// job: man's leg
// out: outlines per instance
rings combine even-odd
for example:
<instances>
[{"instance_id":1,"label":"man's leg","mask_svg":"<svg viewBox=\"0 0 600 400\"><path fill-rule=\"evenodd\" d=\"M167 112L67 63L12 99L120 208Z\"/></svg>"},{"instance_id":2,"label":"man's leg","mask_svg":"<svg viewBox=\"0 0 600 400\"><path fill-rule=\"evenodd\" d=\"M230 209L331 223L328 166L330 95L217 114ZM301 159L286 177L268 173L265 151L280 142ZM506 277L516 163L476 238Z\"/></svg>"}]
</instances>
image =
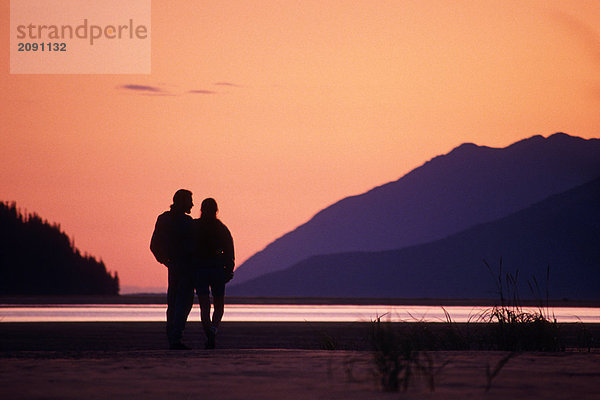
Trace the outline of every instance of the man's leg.
<instances>
[{"instance_id":1,"label":"man's leg","mask_svg":"<svg viewBox=\"0 0 600 400\"><path fill-rule=\"evenodd\" d=\"M194 300L195 294L194 289L193 274L186 274L185 281L180 287L183 292L181 299L181 304L183 315L185 315L184 322L185 323L193 307Z\"/></svg>"},{"instance_id":2,"label":"man's leg","mask_svg":"<svg viewBox=\"0 0 600 400\"><path fill-rule=\"evenodd\" d=\"M175 302L171 325L170 342L170 347L175 348L187 348L181 342L187 319L193 305L194 297L194 291L192 277L190 273L183 271L176 274L175 296Z\"/></svg>"},{"instance_id":3,"label":"man's leg","mask_svg":"<svg viewBox=\"0 0 600 400\"><path fill-rule=\"evenodd\" d=\"M176 274L172 268L168 268L168 278L167 301L167 305L166 318L167 322L166 327L166 332L169 344L170 346L173 342L173 326L175 314L176 304L177 283Z\"/></svg>"}]
</instances>

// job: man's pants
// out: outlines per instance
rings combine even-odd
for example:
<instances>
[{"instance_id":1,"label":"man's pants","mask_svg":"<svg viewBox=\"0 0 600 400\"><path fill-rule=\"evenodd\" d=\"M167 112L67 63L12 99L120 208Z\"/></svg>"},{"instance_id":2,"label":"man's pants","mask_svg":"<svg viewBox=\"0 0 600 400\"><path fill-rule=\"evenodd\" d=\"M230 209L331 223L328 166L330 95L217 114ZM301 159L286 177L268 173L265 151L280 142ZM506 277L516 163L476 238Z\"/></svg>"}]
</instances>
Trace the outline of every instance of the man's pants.
<instances>
[{"instance_id":1,"label":"man's pants","mask_svg":"<svg viewBox=\"0 0 600 400\"><path fill-rule=\"evenodd\" d=\"M170 345L181 341L187 318L192 308L194 299L194 292L193 275L183 267L171 266L168 270L167 312L167 326L166 328L168 340Z\"/></svg>"}]
</instances>

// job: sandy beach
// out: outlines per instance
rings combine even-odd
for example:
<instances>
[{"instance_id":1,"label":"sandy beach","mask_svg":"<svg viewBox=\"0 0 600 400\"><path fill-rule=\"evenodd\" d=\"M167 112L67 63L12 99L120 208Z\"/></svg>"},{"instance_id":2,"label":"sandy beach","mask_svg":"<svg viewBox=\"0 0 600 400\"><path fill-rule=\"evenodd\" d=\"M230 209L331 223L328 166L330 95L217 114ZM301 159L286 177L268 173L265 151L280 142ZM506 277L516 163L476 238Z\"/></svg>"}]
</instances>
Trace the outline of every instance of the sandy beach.
<instances>
[{"instance_id":1,"label":"sandy beach","mask_svg":"<svg viewBox=\"0 0 600 400\"><path fill-rule=\"evenodd\" d=\"M426 351L421 356L430 357L435 371L433 392L424 374L416 374L411 380L406 393L387 393L381 390L368 341L369 323L224 323L219 334L218 350L202 350L204 343L199 323L192 322L186 330L185 341L195 349L188 351L165 351L164 323L0 323L0 399L191 399L195 398L232 399L388 399L396 398L427 399L503 399L508 398L531 399L600 399L597 382L600 375L600 353L570 350L556 353L520 353L511 358L493 379L489 391L485 393L487 365L493 369L509 353L494 351ZM426 324L431 330L440 329L440 324ZM336 350L322 350L333 342ZM599 327L592 326L593 334Z\"/></svg>"},{"instance_id":2,"label":"sandy beach","mask_svg":"<svg viewBox=\"0 0 600 400\"><path fill-rule=\"evenodd\" d=\"M379 389L373 370L371 355L365 352L298 350L219 350L211 352L202 350L179 353L156 351L97 352L72 358L44 358L40 355L21 358L4 358L0 367L0 395L6 399L188 399L196 398L227 399L375 399L407 398L420 399L504 399L508 398L529 399L600 399L600 392L597 383L600 354L563 353L557 354L523 354L509 361L494 381L490 390L485 393L486 365L498 363L504 353L474 352L443 352L434 354L439 363L450 361L437 376L435 391L431 392L422 379L416 378L405 393L385 393Z\"/></svg>"}]
</instances>

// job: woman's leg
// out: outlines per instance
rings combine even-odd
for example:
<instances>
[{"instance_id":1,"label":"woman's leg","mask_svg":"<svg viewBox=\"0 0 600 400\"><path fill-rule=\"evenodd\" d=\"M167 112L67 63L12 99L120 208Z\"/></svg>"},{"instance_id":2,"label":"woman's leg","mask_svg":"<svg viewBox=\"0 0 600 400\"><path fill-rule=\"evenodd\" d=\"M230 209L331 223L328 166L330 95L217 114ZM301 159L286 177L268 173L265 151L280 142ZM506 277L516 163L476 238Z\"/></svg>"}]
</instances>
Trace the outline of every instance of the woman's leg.
<instances>
[{"instance_id":1,"label":"woman's leg","mask_svg":"<svg viewBox=\"0 0 600 400\"><path fill-rule=\"evenodd\" d=\"M224 304L225 300L223 295L218 297L214 297L213 299L214 303L214 309L212 319L212 325L216 328L218 328L224 313Z\"/></svg>"},{"instance_id":2,"label":"woman's leg","mask_svg":"<svg viewBox=\"0 0 600 400\"><path fill-rule=\"evenodd\" d=\"M226 281L225 271L222 267L218 267L211 270L211 280L210 284L213 298L214 306L214 310L212 318L212 325L216 328L218 328L224 313L225 293L225 279Z\"/></svg>"}]
</instances>

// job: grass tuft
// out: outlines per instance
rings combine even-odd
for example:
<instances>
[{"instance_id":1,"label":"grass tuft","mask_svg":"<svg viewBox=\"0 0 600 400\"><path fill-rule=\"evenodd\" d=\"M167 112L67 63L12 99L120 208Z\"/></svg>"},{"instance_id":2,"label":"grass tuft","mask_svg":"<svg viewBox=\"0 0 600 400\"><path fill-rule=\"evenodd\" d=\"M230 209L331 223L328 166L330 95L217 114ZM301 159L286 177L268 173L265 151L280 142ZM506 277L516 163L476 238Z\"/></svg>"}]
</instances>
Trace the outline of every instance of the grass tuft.
<instances>
[{"instance_id":1,"label":"grass tuft","mask_svg":"<svg viewBox=\"0 0 600 400\"><path fill-rule=\"evenodd\" d=\"M516 351L563 351L564 347L560 339L559 326L553 314L551 315L547 297L544 305L541 300L537 311L529 312L523 310L518 290L519 272L502 274L502 259L500 259L498 272L495 278L500 303L483 313L480 317L481 321L495 324L495 329L492 330L491 345L493 350ZM535 295L535 289L539 294L539 286L534 276L528 283ZM492 267L484 260L485 264L493 275L494 273ZM547 273L547 281L549 278L549 267Z\"/></svg>"}]
</instances>

